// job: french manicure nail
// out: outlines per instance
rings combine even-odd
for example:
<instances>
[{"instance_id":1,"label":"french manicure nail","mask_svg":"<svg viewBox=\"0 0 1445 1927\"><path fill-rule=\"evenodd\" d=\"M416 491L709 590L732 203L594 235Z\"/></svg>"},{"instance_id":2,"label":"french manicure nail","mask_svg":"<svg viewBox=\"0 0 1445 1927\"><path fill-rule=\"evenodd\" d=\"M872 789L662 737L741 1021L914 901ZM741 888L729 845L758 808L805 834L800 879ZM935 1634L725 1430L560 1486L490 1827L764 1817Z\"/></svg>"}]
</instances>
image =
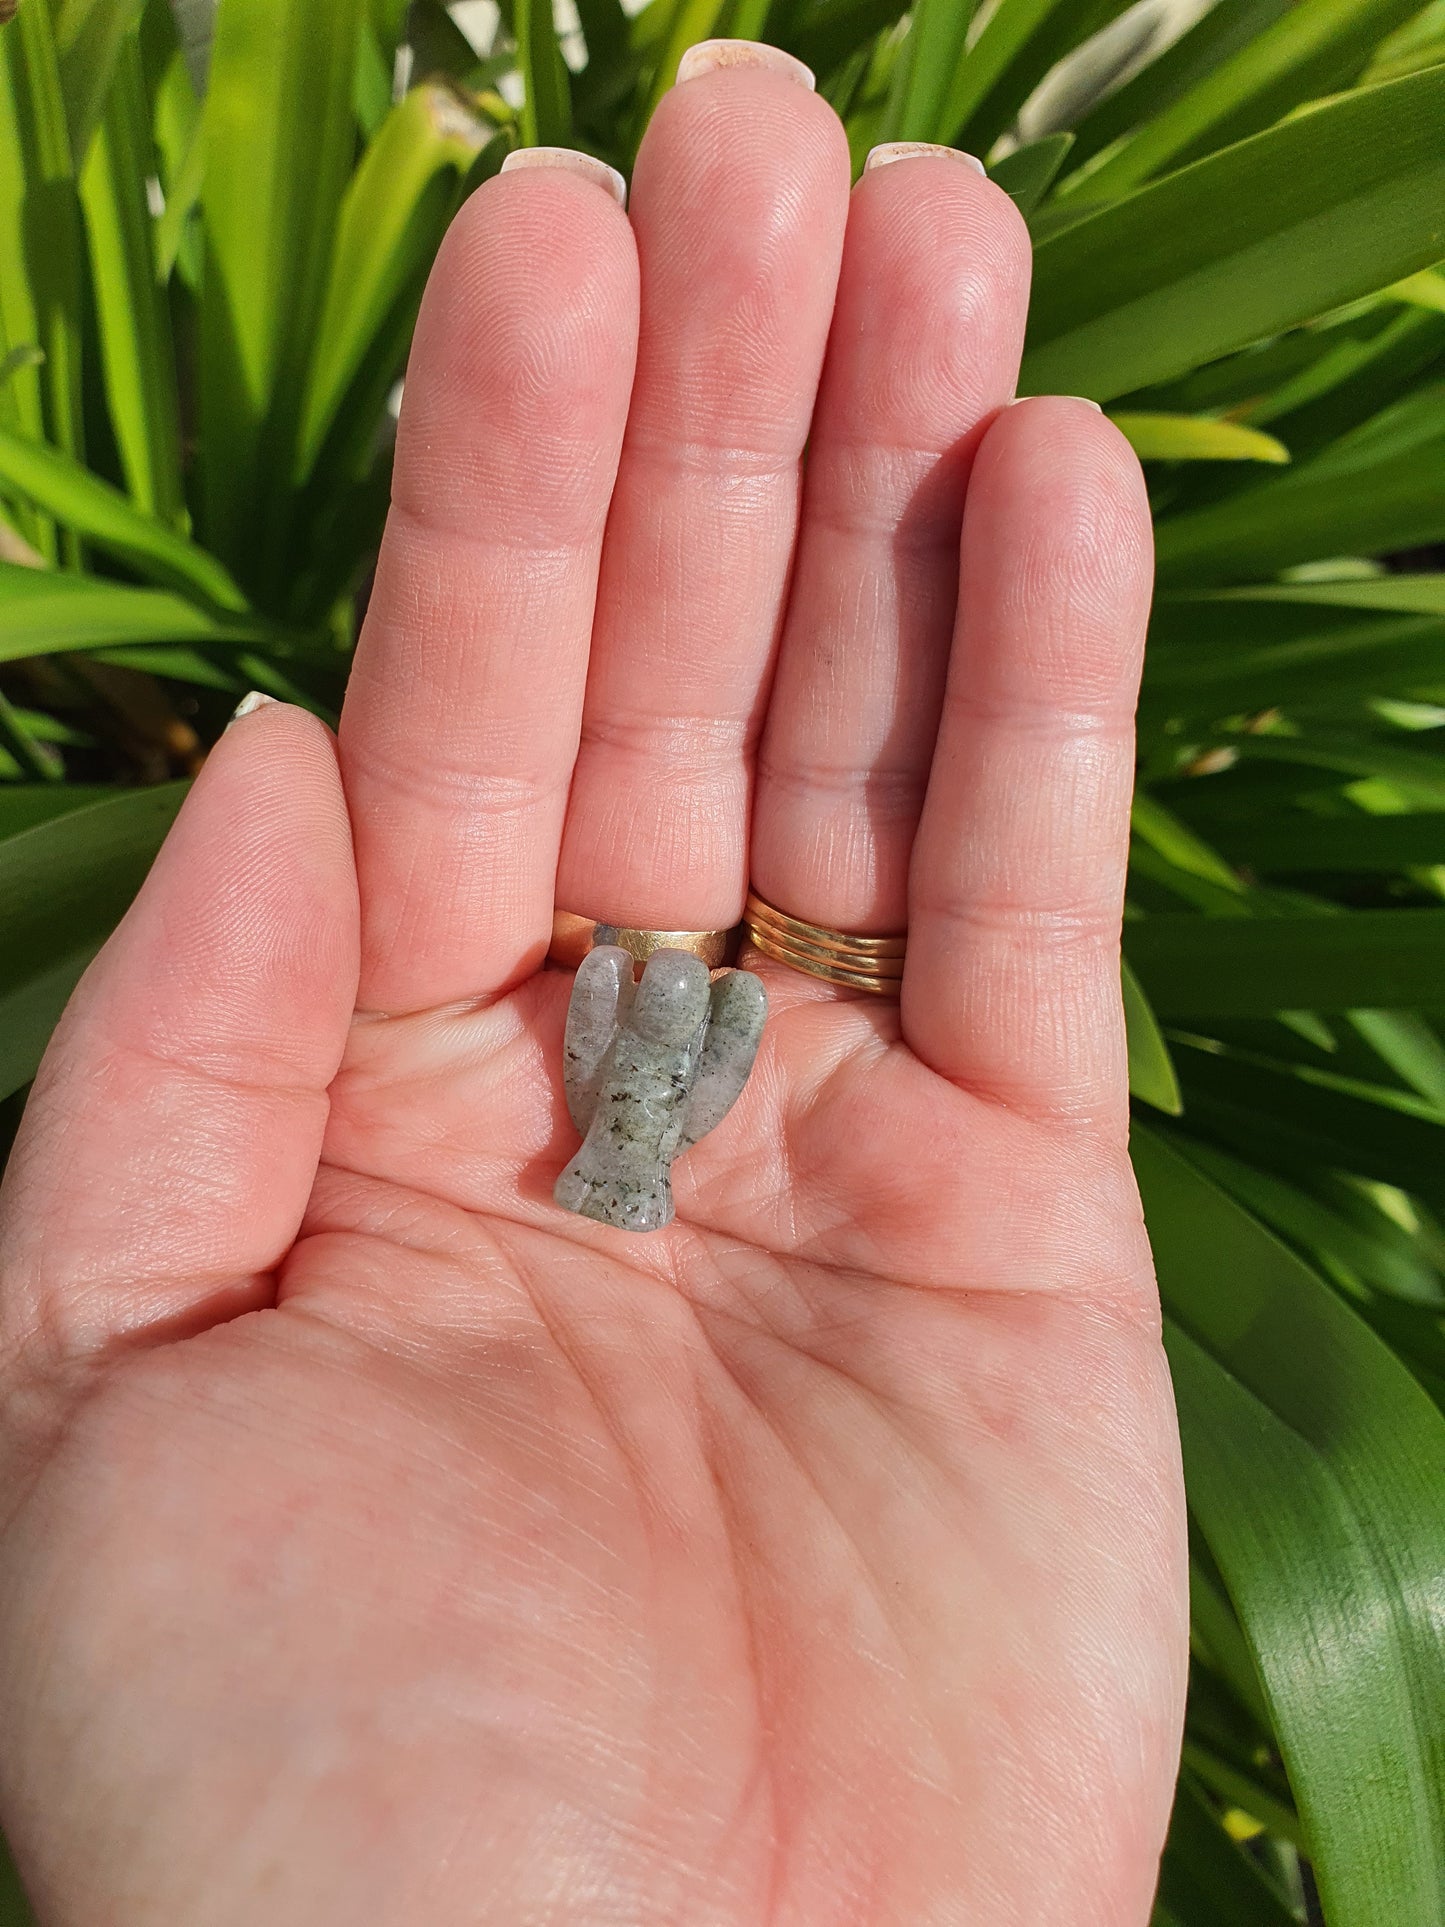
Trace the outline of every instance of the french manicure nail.
<instances>
[{"instance_id":1,"label":"french manicure nail","mask_svg":"<svg viewBox=\"0 0 1445 1927\"><path fill-rule=\"evenodd\" d=\"M226 726L228 729L239 721L266 706L275 704L279 700L259 690L252 690L244 696L234 711Z\"/></svg>"},{"instance_id":2,"label":"french manicure nail","mask_svg":"<svg viewBox=\"0 0 1445 1927\"><path fill-rule=\"evenodd\" d=\"M867 172L894 162L914 157L941 156L965 163L982 175L987 175L984 163L976 156L942 144L919 141L893 141L875 145L866 155L863 172Z\"/></svg>"},{"instance_id":3,"label":"french manicure nail","mask_svg":"<svg viewBox=\"0 0 1445 1927\"><path fill-rule=\"evenodd\" d=\"M619 171L598 158L583 151L553 146L531 146L514 149L503 160L500 171L504 173L532 168L543 169L561 169L571 171L604 188L620 206L625 207L627 190L625 178Z\"/></svg>"},{"instance_id":4,"label":"french manicure nail","mask_svg":"<svg viewBox=\"0 0 1445 1927\"><path fill-rule=\"evenodd\" d=\"M747 40L718 38L701 41L686 50L678 65L677 82L681 84L718 69L743 67L768 69L782 74L813 91L816 86L815 75L803 62L781 49L764 43Z\"/></svg>"},{"instance_id":5,"label":"french manicure nail","mask_svg":"<svg viewBox=\"0 0 1445 1927\"><path fill-rule=\"evenodd\" d=\"M1012 406L1022 402L1034 399L1044 399L1048 398L1078 402L1098 412L1103 412L1103 405L1093 398L1082 396L1059 395L1051 397L1038 397L1023 395L1016 395L1008 405Z\"/></svg>"}]
</instances>

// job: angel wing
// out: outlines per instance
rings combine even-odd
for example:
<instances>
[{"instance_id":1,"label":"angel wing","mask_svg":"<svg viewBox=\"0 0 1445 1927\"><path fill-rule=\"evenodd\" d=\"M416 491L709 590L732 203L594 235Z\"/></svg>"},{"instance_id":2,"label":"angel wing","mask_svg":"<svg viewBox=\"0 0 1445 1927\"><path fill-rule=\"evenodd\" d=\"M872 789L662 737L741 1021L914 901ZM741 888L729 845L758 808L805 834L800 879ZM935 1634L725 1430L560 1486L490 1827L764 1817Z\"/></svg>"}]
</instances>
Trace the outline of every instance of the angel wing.
<instances>
[{"instance_id":1,"label":"angel wing","mask_svg":"<svg viewBox=\"0 0 1445 1927\"><path fill-rule=\"evenodd\" d=\"M579 1133L585 1137L596 1108L604 1061L620 1026L625 1021L634 996L633 957L619 946L597 946L583 958L576 975L567 1018L564 1043L564 1081L569 1113Z\"/></svg>"},{"instance_id":2,"label":"angel wing","mask_svg":"<svg viewBox=\"0 0 1445 1927\"><path fill-rule=\"evenodd\" d=\"M693 1086L684 1119L678 1154L692 1146L722 1121L740 1094L749 1075L762 1037L767 1011L766 993L760 978L744 970L731 970L715 979L711 991L709 1016Z\"/></svg>"}]
</instances>

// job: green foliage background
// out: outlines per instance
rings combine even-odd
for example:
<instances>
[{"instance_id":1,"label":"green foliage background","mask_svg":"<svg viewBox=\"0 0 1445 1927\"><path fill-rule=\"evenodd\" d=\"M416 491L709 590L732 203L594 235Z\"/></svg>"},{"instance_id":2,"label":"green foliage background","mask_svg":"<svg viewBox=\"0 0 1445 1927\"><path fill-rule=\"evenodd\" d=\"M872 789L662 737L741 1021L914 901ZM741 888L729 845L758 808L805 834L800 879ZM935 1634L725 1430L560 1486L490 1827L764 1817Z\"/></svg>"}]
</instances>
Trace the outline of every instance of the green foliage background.
<instances>
[{"instance_id":1,"label":"green foliage background","mask_svg":"<svg viewBox=\"0 0 1445 1927\"><path fill-rule=\"evenodd\" d=\"M459 199L519 141L579 144L624 167L685 46L712 33L771 39L805 59L847 124L856 162L878 138L940 139L980 153L1032 222L1037 272L1022 391L1086 393L1107 404L1146 460L1158 522L1159 592L1142 704L1126 973L1138 1170L1159 1262L1192 1504L1194 1637L1185 1758L1156 1919L1170 1927L1259 1927L1323 1916L1333 1927L1437 1927L1445 1917L1445 732L1445 582L1427 553L1445 534L1445 13L1438 0L1217 0L1171 45L1117 0L847 0L653 0L631 18L612 0L584 0L559 41L547 0L509 0L481 52L436 0L228 0L170 8L166 0L24 0L0 36L0 1088L9 1134L56 1013L143 874L205 743L251 685L334 715L388 489L388 410L430 258Z\"/></svg>"}]
</instances>

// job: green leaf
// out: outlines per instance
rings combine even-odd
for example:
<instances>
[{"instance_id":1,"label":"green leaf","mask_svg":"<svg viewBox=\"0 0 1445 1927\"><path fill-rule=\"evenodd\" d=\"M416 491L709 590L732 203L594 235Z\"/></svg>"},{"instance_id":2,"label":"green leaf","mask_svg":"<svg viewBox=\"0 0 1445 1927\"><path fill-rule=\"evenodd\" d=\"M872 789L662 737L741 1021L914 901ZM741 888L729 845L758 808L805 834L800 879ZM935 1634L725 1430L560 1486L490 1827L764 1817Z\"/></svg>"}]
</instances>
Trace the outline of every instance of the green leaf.
<instances>
[{"instance_id":1,"label":"green leaf","mask_svg":"<svg viewBox=\"0 0 1445 1927\"><path fill-rule=\"evenodd\" d=\"M244 596L223 566L203 549L139 508L118 491L63 454L37 442L29 442L0 430L0 484L14 490L148 579L206 600L217 608L240 612L247 607Z\"/></svg>"},{"instance_id":2,"label":"green leaf","mask_svg":"<svg viewBox=\"0 0 1445 1927\"><path fill-rule=\"evenodd\" d=\"M1230 56L1214 65L1182 96L1141 123L1079 181L1079 191L1091 198L1109 199L1128 192L1164 170L1258 131L1298 104L1334 91L1359 74L1379 40L1418 9L1419 0L1300 0Z\"/></svg>"},{"instance_id":3,"label":"green leaf","mask_svg":"<svg viewBox=\"0 0 1445 1927\"><path fill-rule=\"evenodd\" d=\"M1336 1186L1337 1198L1329 1202L1303 1189L1301 1183L1271 1172L1211 1144L1191 1143L1189 1155L1197 1166L1309 1261L1327 1268L1330 1276L1348 1275L1420 1304L1435 1304L1440 1296L1438 1274L1425 1263L1418 1245L1413 1249L1399 1225L1390 1225L1391 1239L1382 1235L1383 1213L1375 1212L1372 1222L1365 1221L1366 1204L1358 1186L1346 1193L1335 1178L1323 1180ZM1348 1197L1360 1215L1353 1221L1339 1206L1339 1197Z\"/></svg>"},{"instance_id":4,"label":"green leaf","mask_svg":"<svg viewBox=\"0 0 1445 1927\"><path fill-rule=\"evenodd\" d=\"M306 386L294 480L306 481L347 394L398 304L407 304L409 322L453 206L458 184L488 141L489 132L446 87L430 84L412 90L388 115L351 182L343 206L326 297ZM375 419L366 420L368 436Z\"/></svg>"},{"instance_id":5,"label":"green leaf","mask_svg":"<svg viewBox=\"0 0 1445 1927\"><path fill-rule=\"evenodd\" d=\"M169 281L178 264L189 284L197 285L200 273L187 273L187 242L194 239L196 211L200 202L205 176L206 144L197 118L167 187L165 207L156 228L154 243L157 279L163 284ZM178 60L169 77L172 90L184 99L184 64Z\"/></svg>"},{"instance_id":6,"label":"green leaf","mask_svg":"<svg viewBox=\"0 0 1445 1927\"><path fill-rule=\"evenodd\" d=\"M1208 417L1154 413L1117 413L1111 417L1141 459L1166 460L1247 461L1281 464L1290 462L1289 450L1275 437L1241 424Z\"/></svg>"},{"instance_id":7,"label":"green leaf","mask_svg":"<svg viewBox=\"0 0 1445 1927\"><path fill-rule=\"evenodd\" d=\"M1128 1045L1129 1087L1132 1094L1170 1115L1178 1116L1183 1107L1178 1081L1168 1048L1153 1012L1133 970L1125 960L1122 966L1122 986Z\"/></svg>"},{"instance_id":8,"label":"green leaf","mask_svg":"<svg viewBox=\"0 0 1445 1927\"><path fill-rule=\"evenodd\" d=\"M1125 950L1155 1008L1167 1016L1212 1017L1260 1016L1291 1009L1335 1011L1357 1008L1445 1005L1445 909L1356 910L1343 915L1302 918L1210 918L1185 915L1153 916L1127 923Z\"/></svg>"},{"instance_id":9,"label":"green leaf","mask_svg":"<svg viewBox=\"0 0 1445 1927\"><path fill-rule=\"evenodd\" d=\"M644 41L652 30L654 20L663 37L645 108L637 131L639 136L662 97L675 82L678 65L683 53L693 44L713 36L723 10L723 0L653 0L633 20L633 31L639 42ZM546 17L550 24L550 0L529 0L529 4L539 4L547 10Z\"/></svg>"},{"instance_id":10,"label":"green leaf","mask_svg":"<svg viewBox=\"0 0 1445 1927\"><path fill-rule=\"evenodd\" d=\"M974 9L973 0L915 0L907 37L895 69L883 138L891 139L935 141L943 139L949 90L960 63ZM1009 0L1002 12L1018 11L1018 0Z\"/></svg>"},{"instance_id":11,"label":"green leaf","mask_svg":"<svg viewBox=\"0 0 1445 1927\"><path fill-rule=\"evenodd\" d=\"M1382 816L1261 815L1231 833L1223 832L1223 841L1238 861L1259 872L1400 872L1414 866L1445 865L1445 811Z\"/></svg>"},{"instance_id":12,"label":"green leaf","mask_svg":"<svg viewBox=\"0 0 1445 1927\"><path fill-rule=\"evenodd\" d=\"M1254 1862L1228 1837L1195 1783L1185 1774L1177 1789L1168 1838L1161 1865L1160 1896L1181 1927L1282 1927L1298 1927L1292 1915Z\"/></svg>"},{"instance_id":13,"label":"green leaf","mask_svg":"<svg viewBox=\"0 0 1445 1927\"><path fill-rule=\"evenodd\" d=\"M1157 799L1141 790L1135 794L1131 809L1131 827L1134 834L1176 869L1220 890L1243 897L1244 887L1234 870L1224 858Z\"/></svg>"},{"instance_id":14,"label":"green leaf","mask_svg":"<svg viewBox=\"0 0 1445 1927\"><path fill-rule=\"evenodd\" d=\"M0 1096L16 1091L33 1077L53 1026L80 975L132 899L181 804L188 784L175 783L126 793L64 814L0 842L0 899L6 904L6 943L0 957Z\"/></svg>"},{"instance_id":15,"label":"green leaf","mask_svg":"<svg viewBox=\"0 0 1445 1927\"><path fill-rule=\"evenodd\" d=\"M1215 0L1198 22L1124 84L1106 96L1077 126L1076 162L1082 162L1173 105L1288 10L1295 0Z\"/></svg>"},{"instance_id":16,"label":"green leaf","mask_svg":"<svg viewBox=\"0 0 1445 1927\"><path fill-rule=\"evenodd\" d=\"M123 792L106 785L67 783L0 784L0 841L55 817Z\"/></svg>"},{"instance_id":17,"label":"green leaf","mask_svg":"<svg viewBox=\"0 0 1445 1927\"><path fill-rule=\"evenodd\" d=\"M1190 622L1182 602L1163 605L1156 629L1157 648L1148 666L1140 713L1146 725L1158 714L1215 717L1285 704L1295 718L1347 696L1425 691L1439 685L1445 669L1440 652L1445 623L1411 618L1352 619L1344 610L1294 608L1244 603L1210 609L1196 605ZM1264 639L1277 624L1277 639Z\"/></svg>"},{"instance_id":18,"label":"green leaf","mask_svg":"<svg viewBox=\"0 0 1445 1927\"><path fill-rule=\"evenodd\" d=\"M1427 1927L1445 1912L1445 1673L1439 1662L1438 1577L1445 1563L1445 1419L1387 1347L1301 1262L1155 1131L1136 1124L1132 1150L1160 1276L1192 1509L1223 1574L1261 1674L1331 1927Z\"/></svg>"},{"instance_id":19,"label":"green leaf","mask_svg":"<svg viewBox=\"0 0 1445 1927\"><path fill-rule=\"evenodd\" d=\"M965 57L954 66L935 137L984 153L1011 121L1036 84L1068 54L1124 11L1129 0L1003 0L991 11Z\"/></svg>"},{"instance_id":20,"label":"green leaf","mask_svg":"<svg viewBox=\"0 0 1445 1927\"><path fill-rule=\"evenodd\" d=\"M351 96L361 0L298 6L291 0L223 0L217 15L204 113L205 175L202 196L208 252L201 301L204 540L253 592L276 599L289 566L290 481L308 360L316 336L354 144Z\"/></svg>"},{"instance_id":21,"label":"green leaf","mask_svg":"<svg viewBox=\"0 0 1445 1927\"><path fill-rule=\"evenodd\" d=\"M1391 297L1445 315L1445 275L1435 270L1424 270L1395 284L1386 291Z\"/></svg>"},{"instance_id":22,"label":"green leaf","mask_svg":"<svg viewBox=\"0 0 1445 1927\"><path fill-rule=\"evenodd\" d=\"M244 676L229 673L193 649L133 646L96 651L94 657L97 662L139 671L146 674L216 690L238 696L248 687Z\"/></svg>"},{"instance_id":23,"label":"green leaf","mask_svg":"<svg viewBox=\"0 0 1445 1927\"><path fill-rule=\"evenodd\" d=\"M82 444L81 229L48 0L28 0L14 20L0 30L0 348L41 351L43 359L13 375L0 391L0 425L47 438L66 451L79 454ZM53 559L54 542L43 524L20 531Z\"/></svg>"},{"instance_id":24,"label":"green leaf","mask_svg":"<svg viewBox=\"0 0 1445 1927\"><path fill-rule=\"evenodd\" d=\"M1289 1063L1238 1050L1225 1051L1175 1033L1172 1045L1191 1127L1244 1157L1293 1178L1315 1166L1401 1187L1436 1206L1445 1198L1445 1124L1435 1106L1395 1087L1336 1076L1309 1065Z\"/></svg>"},{"instance_id":25,"label":"green leaf","mask_svg":"<svg viewBox=\"0 0 1445 1927\"><path fill-rule=\"evenodd\" d=\"M138 25L146 0L57 0L53 7L55 39L59 61L59 73L75 173L81 172L101 117L123 43Z\"/></svg>"},{"instance_id":26,"label":"green leaf","mask_svg":"<svg viewBox=\"0 0 1445 1927\"><path fill-rule=\"evenodd\" d=\"M1233 753L1241 760L1293 763L1365 777L1382 777L1418 802L1431 807L1445 803L1445 760L1437 754L1397 746L1389 741L1372 742L1357 737L1334 740L1316 732L1306 739L1266 735L1244 736L1231 742Z\"/></svg>"},{"instance_id":27,"label":"green leaf","mask_svg":"<svg viewBox=\"0 0 1445 1927\"><path fill-rule=\"evenodd\" d=\"M1163 380L1386 285L1445 256L1445 70L1434 70L1345 96L1188 167L1069 228L1038 246L1022 391L1084 394L1102 400Z\"/></svg>"},{"instance_id":28,"label":"green leaf","mask_svg":"<svg viewBox=\"0 0 1445 1927\"><path fill-rule=\"evenodd\" d=\"M1014 150L989 168L990 178L1008 193L1025 216L1030 215L1051 186L1073 144L1074 136L1066 131L1046 136Z\"/></svg>"},{"instance_id":29,"label":"green leaf","mask_svg":"<svg viewBox=\"0 0 1445 1927\"><path fill-rule=\"evenodd\" d=\"M836 98L833 85L853 71L860 82L873 72L880 45L874 38L894 25L906 10L906 0L824 0L794 17L791 9L785 10L789 16L770 29L770 36L804 60L818 75L830 77L824 90L847 117L846 102ZM854 144L855 123L849 121L850 145Z\"/></svg>"},{"instance_id":30,"label":"green leaf","mask_svg":"<svg viewBox=\"0 0 1445 1927\"><path fill-rule=\"evenodd\" d=\"M1253 584L1247 587L1219 590L1197 600L1219 603L1278 603L1393 611L1445 617L1445 574L1422 573L1372 576L1340 580Z\"/></svg>"},{"instance_id":31,"label":"green leaf","mask_svg":"<svg viewBox=\"0 0 1445 1927\"><path fill-rule=\"evenodd\" d=\"M519 121L522 145L569 145L573 136L569 79L555 30L552 0L513 0L518 62L524 81L524 96Z\"/></svg>"},{"instance_id":32,"label":"green leaf","mask_svg":"<svg viewBox=\"0 0 1445 1927\"><path fill-rule=\"evenodd\" d=\"M180 465L179 407L170 323L163 293L157 283L145 183L155 164L138 42L132 35L118 50L114 82L80 182L107 402L127 487L139 506L164 522L179 525L185 512Z\"/></svg>"},{"instance_id":33,"label":"green leaf","mask_svg":"<svg viewBox=\"0 0 1445 1927\"><path fill-rule=\"evenodd\" d=\"M134 588L67 573L52 573L0 562L0 661L17 660L51 653L100 648L134 642L197 641L224 644L277 643L277 631L260 619L216 616L180 596L158 590Z\"/></svg>"},{"instance_id":34,"label":"green leaf","mask_svg":"<svg viewBox=\"0 0 1445 1927\"><path fill-rule=\"evenodd\" d=\"M1445 383L1416 390L1291 472L1236 492L1225 501L1165 520L1157 533L1156 552L1160 581L1202 583L1262 575L1296 563L1342 554L1361 554L1428 543L1445 536Z\"/></svg>"}]
</instances>

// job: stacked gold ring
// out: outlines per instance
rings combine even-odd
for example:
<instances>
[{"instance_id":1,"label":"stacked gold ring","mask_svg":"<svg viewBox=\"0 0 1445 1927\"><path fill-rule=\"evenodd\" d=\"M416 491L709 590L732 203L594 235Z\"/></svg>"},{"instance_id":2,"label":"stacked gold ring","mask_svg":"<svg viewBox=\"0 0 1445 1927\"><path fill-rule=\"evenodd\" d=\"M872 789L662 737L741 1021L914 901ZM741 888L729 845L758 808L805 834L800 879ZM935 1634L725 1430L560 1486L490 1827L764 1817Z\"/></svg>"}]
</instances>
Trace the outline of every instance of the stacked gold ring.
<instances>
[{"instance_id":1,"label":"stacked gold ring","mask_svg":"<svg viewBox=\"0 0 1445 1927\"><path fill-rule=\"evenodd\" d=\"M755 947L762 953L797 970L837 984L887 997L899 997L904 965L907 935L861 936L847 934L791 917L767 904L754 893L749 893L744 910L744 928Z\"/></svg>"}]
</instances>

